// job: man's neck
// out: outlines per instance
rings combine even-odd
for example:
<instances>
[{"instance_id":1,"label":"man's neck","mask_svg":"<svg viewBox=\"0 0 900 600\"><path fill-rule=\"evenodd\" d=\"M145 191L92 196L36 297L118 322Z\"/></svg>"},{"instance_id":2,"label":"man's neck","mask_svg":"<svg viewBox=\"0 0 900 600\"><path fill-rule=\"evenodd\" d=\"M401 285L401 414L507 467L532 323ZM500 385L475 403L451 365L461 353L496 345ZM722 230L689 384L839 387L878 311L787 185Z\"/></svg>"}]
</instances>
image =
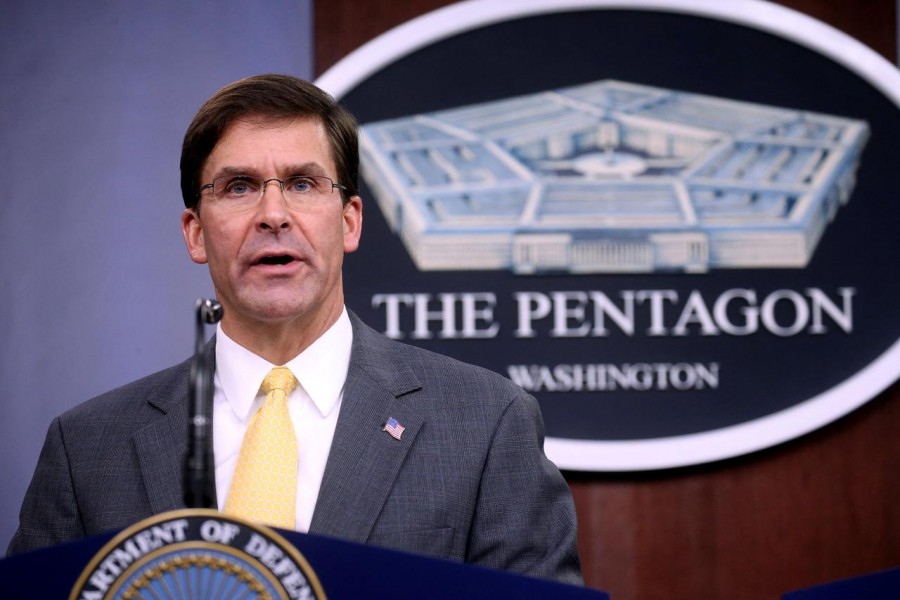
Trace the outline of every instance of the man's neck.
<instances>
[{"instance_id":1,"label":"man's neck","mask_svg":"<svg viewBox=\"0 0 900 600\"><path fill-rule=\"evenodd\" d=\"M343 303L333 310L323 315L317 315L306 319L300 318L287 322L244 322L238 319L227 319L227 313L221 324L223 331L234 341L272 364L283 365L296 357L323 335L339 318L343 309Z\"/></svg>"}]
</instances>

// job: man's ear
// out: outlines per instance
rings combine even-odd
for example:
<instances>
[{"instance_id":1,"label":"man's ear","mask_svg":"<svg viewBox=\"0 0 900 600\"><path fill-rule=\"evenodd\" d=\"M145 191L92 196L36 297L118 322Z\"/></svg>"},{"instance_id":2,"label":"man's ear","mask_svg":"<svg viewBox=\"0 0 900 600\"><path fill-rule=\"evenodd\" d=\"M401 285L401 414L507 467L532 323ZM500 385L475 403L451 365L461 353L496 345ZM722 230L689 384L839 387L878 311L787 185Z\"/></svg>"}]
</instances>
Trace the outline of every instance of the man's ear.
<instances>
[{"instance_id":1,"label":"man's ear","mask_svg":"<svg viewBox=\"0 0 900 600\"><path fill-rule=\"evenodd\" d=\"M361 234L362 224L362 199L358 196L352 196L348 202L343 206L344 248L345 253L354 252L358 247Z\"/></svg>"},{"instance_id":2,"label":"man's ear","mask_svg":"<svg viewBox=\"0 0 900 600\"><path fill-rule=\"evenodd\" d=\"M203 231L198 212L194 209L186 209L182 215L181 222L183 235L189 255L194 262L200 264L205 264L207 260Z\"/></svg>"}]
</instances>

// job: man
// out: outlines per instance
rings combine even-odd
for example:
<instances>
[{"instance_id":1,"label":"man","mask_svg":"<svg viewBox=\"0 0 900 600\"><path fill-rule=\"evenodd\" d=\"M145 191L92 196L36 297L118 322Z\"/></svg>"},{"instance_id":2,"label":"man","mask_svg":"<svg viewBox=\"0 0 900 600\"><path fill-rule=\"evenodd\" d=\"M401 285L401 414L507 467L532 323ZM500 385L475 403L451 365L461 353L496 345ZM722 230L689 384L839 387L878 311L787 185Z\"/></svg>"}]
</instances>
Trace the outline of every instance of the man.
<instances>
[{"instance_id":1,"label":"man","mask_svg":"<svg viewBox=\"0 0 900 600\"><path fill-rule=\"evenodd\" d=\"M576 583L581 581L572 498L557 468L542 454L543 424L535 400L498 374L390 340L367 327L344 307L341 268L344 254L358 249L362 225L362 203L357 190L358 153L354 118L314 85L289 76L265 75L244 79L221 90L202 106L185 136L182 154L183 234L192 261L207 265L225 315L205 353L216 366L213 428L217 501L220 510L269 524ZM85 402L53 421L22 508L19 527L8 549L10 554L123 527L157 513L183 507L182 474L187 442L189 361ZM277 515L255 512L262 486L277 485ZM276 454L263 442L274 430L280 441ZM259 456L267 456L278 477L261 470ZM273 374L286 383L269 389Z\"/></svg>"}]
</instances>

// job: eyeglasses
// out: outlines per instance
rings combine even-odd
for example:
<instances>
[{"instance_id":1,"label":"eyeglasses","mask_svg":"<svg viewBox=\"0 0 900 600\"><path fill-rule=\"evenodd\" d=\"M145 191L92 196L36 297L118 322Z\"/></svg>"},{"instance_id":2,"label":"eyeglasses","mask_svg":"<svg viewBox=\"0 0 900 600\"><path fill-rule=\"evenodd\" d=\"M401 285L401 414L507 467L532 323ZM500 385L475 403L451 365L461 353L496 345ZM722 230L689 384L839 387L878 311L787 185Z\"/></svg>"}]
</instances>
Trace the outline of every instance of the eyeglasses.
<instances>
[{"instance_id":1,"label":"eyeglasses","mask_svg":"<svg viewBox=\"0 0 900 600\"><path fill-rule=\"evenodd\" d=\"M334 189L346 191L346 187L325 176L296 175L281 179L276 178L266 179L244 175L228 175L215 178L212 182L199 187L200 194L206 189L211 189L216 202L226 208L241 208L255 205L261 198L270 182L277 182L288 204L301 208L312 207L323 203L331 197Z\"/></svg>"}]
</instances>

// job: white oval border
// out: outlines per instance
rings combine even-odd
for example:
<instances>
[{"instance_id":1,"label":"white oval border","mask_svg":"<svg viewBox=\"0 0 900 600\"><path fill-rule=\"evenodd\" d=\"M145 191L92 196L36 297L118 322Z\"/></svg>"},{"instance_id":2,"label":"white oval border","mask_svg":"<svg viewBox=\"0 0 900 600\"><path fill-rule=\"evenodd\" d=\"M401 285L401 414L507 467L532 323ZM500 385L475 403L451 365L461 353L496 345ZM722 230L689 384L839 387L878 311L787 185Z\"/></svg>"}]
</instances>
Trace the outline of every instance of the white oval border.
<instances>
[{"instance_id":1,"label":"white oval border","mask_svg":"<svg viewBox=\"0 0 900 600\"><path fill-rule=\"evenodd\" d=\"M317 79L316 84L339 99L368 77L393 62L423 47L464 32L515 18L580 9L612 8L685 13L753 27L803 45L856 73L900 107L900 71L871 49L835 28L796 11L760 0L538 0L467 0L437 10L400 25L358 48ZM784 410L737 425L695 434L633 441L597 441L547 437L544 450L559 468L586 471L633 471L663 469L700 464L734 457L770 447L796 438L828 424L861 406L891 385L900 375L900 342L899 338L888 350L860 371L829 390Z\"/></svg>"}]
</instances>

